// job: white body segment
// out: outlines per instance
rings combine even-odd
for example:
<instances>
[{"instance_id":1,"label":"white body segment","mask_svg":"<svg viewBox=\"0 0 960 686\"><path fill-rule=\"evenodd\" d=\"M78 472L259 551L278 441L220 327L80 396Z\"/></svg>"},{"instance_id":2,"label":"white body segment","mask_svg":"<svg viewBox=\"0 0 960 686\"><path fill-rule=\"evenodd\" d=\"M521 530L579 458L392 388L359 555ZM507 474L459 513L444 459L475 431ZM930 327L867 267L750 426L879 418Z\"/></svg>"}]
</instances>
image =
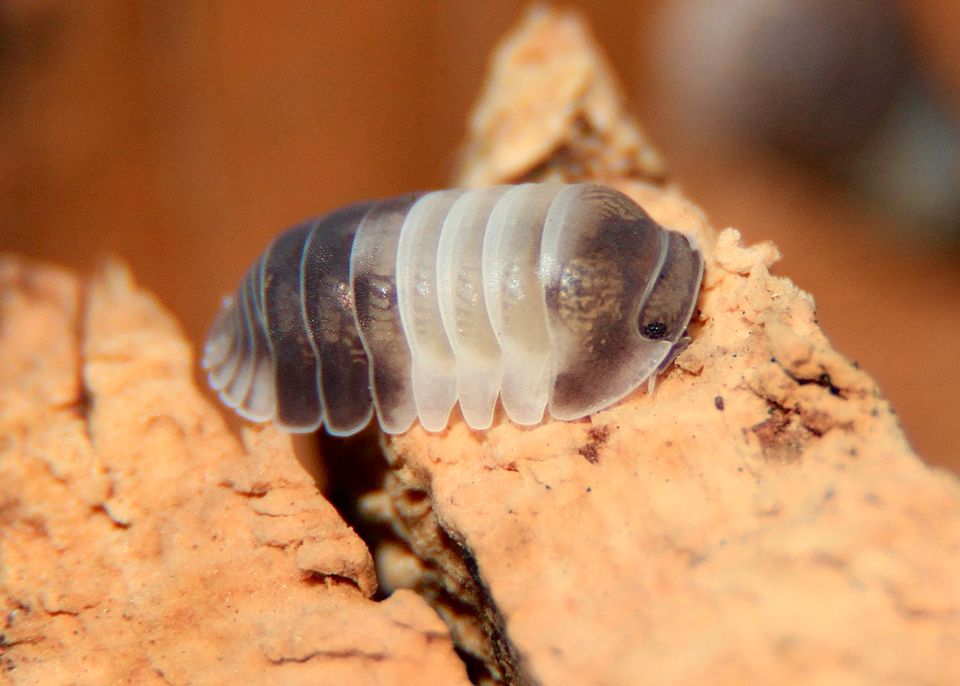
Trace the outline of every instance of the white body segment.
<instances>
[{"instance_id":1,"label":"white body segment","mask_svg":"<svg viewBox=\"0 0 960 686\"><path fill-rule=\"evenodd\" d=\"M529 184L510 188L491 213L483 246L482 264L487 312L501 349L502 371L500 382L500 398L510 421L524 425L534 425L541 421L547 404L550 378L550 348L543 286L539 277L540 245L544 222L553 200L562 187L558 184Z\"/></svg>"},{"instance_id":2,"label":"white body segment","mask_svg":"<svg viewBox=\"0 0 960 686\"><path fill-rule=\"evenodd\" d=\"M494 208L505 192L506 186L472 191L463 195L451 209L444 223L437 249L437 285L444 328L456 358L456 381L457 395L464 418L473 429L486 429L491 425L501 378L501 352L487 312L482 269L482 247L488 221Z\"/></svg>"},{"instance_id":3,"label":"white body segment","mask_svg":"<svg viewBox=\"0 0 960 686\"><path fill-rule=\"evenodd\" d=\"M697 298L703 269L702 256L689 239L659 227L632 200L608 188L587 184L528 184L469 190L445 190L350 206L282 233L248 273L234 297L226 300L209 336L202 359L212 385L227 405L254 422L272 420L289 431L314 431L321 423L337 436L358 432L375 411L384 432L405 432L416 418L428 432L444 430L457 401L466 424L479 431L492 425L498 397L510 421L526 425L538 424L547 409L554 418L575 419L609 406L661 371L680 347Z\"/></svg>"},{"instance_id":4,"label":"white body segment","mask_svg":"<svg viewBox=\"0 0 960 686\"><path fill-rule=\"evenodd\" d=\"M458 189L427 194L412 207L402 227L397 252L397 292L401 318L412 358L412 381L414 398L420 423L429 431L439 431L446 427L450 413L457 400L456 358L445 330L441 314L437 248L444 222L452 207L464 192Z\"/></svg>"}]
</instances>

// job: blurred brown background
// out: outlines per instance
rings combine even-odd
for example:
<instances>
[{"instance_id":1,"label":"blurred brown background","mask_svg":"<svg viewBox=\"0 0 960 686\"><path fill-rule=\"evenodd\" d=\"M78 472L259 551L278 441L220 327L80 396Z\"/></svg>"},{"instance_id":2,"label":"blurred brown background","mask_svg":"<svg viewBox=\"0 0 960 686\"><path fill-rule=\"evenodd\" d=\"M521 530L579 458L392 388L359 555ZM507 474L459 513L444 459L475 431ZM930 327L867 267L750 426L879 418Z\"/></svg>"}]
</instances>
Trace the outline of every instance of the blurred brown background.
<instances>
[{"instance_id":1,"label":"blurred brown background","mask_svg":"<svg viewBox=\"0 0 960 686\"><path fill-rule=\"evenodd\" d=\"M0 1L0 251L11 250L89 270L105 252L119 254L180 318L197 345L219 301L278 230L302 218L360 199L446 185L453 174L468 111L480 87L488 53L522 10L521 3L450 1L278 2L77 2L45 0ZM773 238L785 255L777 269L816 296L820 321L839 349L873 373L894 404L915 447L931 462L960 469L960 278L956 123L960 117L960 4L947 0L901 3L818 0L597 0L567 3L585 14L619 74L638 115L665 159L670 174L719 226L737 226L750 242Z\"/></svg>"}]
</instances>

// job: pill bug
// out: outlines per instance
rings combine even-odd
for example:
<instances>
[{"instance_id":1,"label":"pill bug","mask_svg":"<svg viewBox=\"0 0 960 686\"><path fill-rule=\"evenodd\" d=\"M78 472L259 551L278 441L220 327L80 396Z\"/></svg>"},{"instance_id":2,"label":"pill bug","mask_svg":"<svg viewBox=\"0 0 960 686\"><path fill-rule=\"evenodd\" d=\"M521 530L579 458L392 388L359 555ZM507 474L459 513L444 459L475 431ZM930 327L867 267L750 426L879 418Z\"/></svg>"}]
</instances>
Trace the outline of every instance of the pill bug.
<instances>
[{"instance_id":1,"label":"pill bug","mask_svg":"<svg viewBox=\"0 0 960 686\"><path fill-rule=\"evenodd\" d=\"M467 190L451 189L358 203L293 227L276 238L243 279L235 295L225 300L204 347L203 365L223 402L251 421L272 421L289 432L308 432L324 425L332 435L349 435L361 430L375 413L384 432L403 433L418 419L427 431L443 431L456 401L469 427L486 430L491 424L498 396L509 419L524 426L541 422L546 408L554 419L575 420L612 404L661 371L685 343L685 333L695 305L703 270L702 254L687 237L659 226L634 202L614 189L592 184L527 184Z\"/></svg>"}]
</instances>

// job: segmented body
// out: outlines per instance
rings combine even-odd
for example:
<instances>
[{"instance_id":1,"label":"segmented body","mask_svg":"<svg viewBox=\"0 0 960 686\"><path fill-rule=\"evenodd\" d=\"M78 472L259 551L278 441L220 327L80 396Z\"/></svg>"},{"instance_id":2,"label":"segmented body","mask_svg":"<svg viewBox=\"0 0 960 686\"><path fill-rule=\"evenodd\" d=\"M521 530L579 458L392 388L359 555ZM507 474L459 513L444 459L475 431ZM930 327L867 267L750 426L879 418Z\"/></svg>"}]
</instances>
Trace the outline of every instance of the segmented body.
<instances>
[{"instance_id":1,"label":"segmented body","mask_svg":"<svg viewBox=\"0 0 960 686\"><path fill-rule=\"evenodd\" d=\"M481 430L490 427L498 397L511 421L528 425L540 422L546 409L555 419L577 419L616 402L666 366L681 344L698 296L703 266L701 253L686 236L661 228L633 201L613 189L589 184L526 184L469 190L454 189L358 203L301 224L278 236L245 276L235 296L226 300L205 345L203 364L222 400L250 421L273 421L290 432L312 431L323 425L334 435L348 435L361 430L375 413L384 432L404 433L418 417L425 430L442 431L456 402L470 427Z\"/></svg>"}]
</instances>

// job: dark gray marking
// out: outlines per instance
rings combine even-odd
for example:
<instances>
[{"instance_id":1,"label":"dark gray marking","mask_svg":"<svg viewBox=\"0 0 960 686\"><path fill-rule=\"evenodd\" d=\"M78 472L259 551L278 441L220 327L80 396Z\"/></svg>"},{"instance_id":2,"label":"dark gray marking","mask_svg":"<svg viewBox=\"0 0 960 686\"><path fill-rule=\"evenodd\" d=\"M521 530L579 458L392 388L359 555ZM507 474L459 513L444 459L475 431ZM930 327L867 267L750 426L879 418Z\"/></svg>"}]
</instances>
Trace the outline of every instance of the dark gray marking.
<instances>
[{"instance_id":1,"label":"dark gray marking","mask_svg":"<svg viewBox=\"0 0 960 686\"><path fill-rule=\"evenodd\" d=\"M668 239L666 256L663 266L638 315L638 330L644 337L656 340L663 339L675 342L680 339L689 322L692 309L696 301L696 290L699 286L697 275L700 268L699 256L684 236L673 232L665 234ZM654 329L658 335L650 335Z\"/></svg>"},{"instance_id":2,"label":"dark gray marking","mask_svg":"<svg viewBox=\"0 0 960 686\"><path fill-rule=\"evenodd\" d=\"M642 209L612 189L596 186L589 189L571 209L565 223L569 233L579 237L565 248L566 257L557 282L546 284L545 290L551 321L566 341L560 354L562 361L554 384L551 407L580 406L597 403L607 388L607 377L623 367L635 351L636 335L631 329L636 325L631 313L636 311L661 260L663 231Z\"/></svg>"},{"instance_id":3,"label":"dark gray marking","mask_svg":"<svg viewBox=\"0 0 960 686\"><path fill-rule=\"evenodd\" d=\"M421 196L417 194L409 194L377 203L364 218L356 234L351 260L352 291L358 327L373 371L372 382L380 424L390 432L404 432L417 416L410 377L411 355L403 330L397 303L396 280L396 251L402 224L410 208Z\"/></svg>"},{"instance_id":4,"label":"dark gray marking","mask_svg":"<svg viewBox=\"0 0 960 686\"><path fill-rule=\"evenodd\" d=\"M294 429L317 428L322 420L322 408L317 385L317 361L303 320L300 296L300 269L302 253L312 224L302 224L287 231L275 240L263 258L263 296L264 320L274 360L274 384L276 391L276 418L281 425Z\"/></svg>"},{"instance_id":5,"label":"dark gray marking","mask_svg":"<svg viewBox=\"0 0 960 686\"><path fill-rule=\"evenodd\" d=\"M356 325L350 294L350 257L355 234L359 224L375 203L366 202L353 205L320 218L307 240L302 267L302 291L303 313L313 345L319 356L319 380L327 430L333 435L347 435L356 432L368 423L373 411L368 362Z\"/></svg>"}]
</instances>

